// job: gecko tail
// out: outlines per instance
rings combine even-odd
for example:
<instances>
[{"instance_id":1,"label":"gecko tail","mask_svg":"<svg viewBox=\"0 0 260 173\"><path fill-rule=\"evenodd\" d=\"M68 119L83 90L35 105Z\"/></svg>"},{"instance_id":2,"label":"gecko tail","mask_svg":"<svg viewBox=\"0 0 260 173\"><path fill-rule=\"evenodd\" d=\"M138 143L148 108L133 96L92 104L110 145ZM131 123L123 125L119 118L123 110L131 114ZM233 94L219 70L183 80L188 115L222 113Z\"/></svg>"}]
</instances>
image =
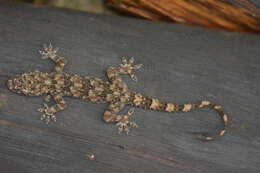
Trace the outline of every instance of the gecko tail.
<instances>
[{"instance_id":1,"label":"gecko tail","mask_svg":"<svg viewBox=\"0 0 260 173\"><path fill-rule=\"evenodd\" d=\"M133 99L133 103L135 106L144 108L158 111L175 112L187 112L200 108L205 108L207 107L217 112L221 119L223 123L223 125L222 129L217 132L216 134L208 135L202 135L198 136L198 138L203 140L210 141L215 139L218 137L223 136L226 132L227 127L228 123L228 115L224 112L224 108L221 106L216 104L209 101L201 101L197 103L191 104L183 104L183 105L171 103L163 102L158 99L145 97L141 94L135 94Z\"/></svg>"},{"instance_id":2,"label":"gecko tail","mask_svg":"<svg viewBox=\"0 0 260 173\"><path fill-rule=\"evenodd\" d=\"M166 103L164 106L164 110L167 112L187 112L200 108L204 108L208 107L208 108L212 109L217 112L217 113L220 117L223 123L223 125L222 129L217 132L216 134L210 135L202 135L198 136L199 139L206 140L208 141L216 139L218 137L223 136L226 132L227 127L228 123L228 116L225 112L224 114L224 108L221 106L216 104L209 101L200 101L200 102L192 104L184 104L182 105L170 103Z\"/></svg>"}]
</instances>

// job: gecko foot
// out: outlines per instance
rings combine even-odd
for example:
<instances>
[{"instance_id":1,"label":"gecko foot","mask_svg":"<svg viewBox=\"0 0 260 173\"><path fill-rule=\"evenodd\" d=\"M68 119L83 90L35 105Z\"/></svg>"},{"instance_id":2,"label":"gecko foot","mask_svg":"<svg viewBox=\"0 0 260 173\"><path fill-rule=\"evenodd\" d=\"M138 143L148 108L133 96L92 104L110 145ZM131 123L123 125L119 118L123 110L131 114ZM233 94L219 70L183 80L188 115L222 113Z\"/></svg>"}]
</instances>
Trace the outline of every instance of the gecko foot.
<instances>
[{"instance_id":1,"label":"gecko foot","mask_svg":"<svg viewBox=\"0 0 260 173\"><path fill-rule=\"evenodd\" d=\"M51 100L51 95L47 95L44 99L45 102L50 102Z\"/></svg>"},{"instance_id":2,"label":"gecko foot","mask_svg":"<svg viewBox=\"0 0 260 173\"><path fill-rule=\"evenodd\" d=\"M128 120L129 116L130 116L134 113L134 109L130 109L126 115L124 115L118 116L117 124L119 133L124 132L126 132L126 134L129 134L130 130L129 127L138 127L136 123L135 122L131 122Z\"/></svg>"},{"instance_id":3,"label":"gecko foot","mask_svg":"<svg viewBox=\"0 0 260 173\"><path fill-rule=\"evenodd\" d=\"M43 46L43 50L40 50L39 52L42 56L43 59L51 58L52 59L56 57L57 56L56 53L57 53L59 49L57 48L53 48L53 45L52 47L51 42L48 47L45 43Z\"/></svg>"},{"instance_id":4,"label":"gecko foot","mask_svg":"<svg viewBox=\"0 0 260 173\"><path fill-rule=\"evenodd\" d=\"M126 59L126 57L122 57L122 64L120 64L121 68L130 76L132 80L136 81L138 80L136 76L133 72L135 70L141 69L140 68L144 65L142 64L138 64L134 65L134 57L129 58L131 59Z\"/></svg>"},{"instance_id":5,"label":"gecko foot","mask_svg":"<svg viewBox=\"0 0 260 173\"><path fill-rule=\"evenodd\" d=\"M42 120L46 120L45 121L47 125L51 120L55 122L56 122L56 117L52 111L51 111L50 107L48 107L47 103L46 105L45 103L43 108L39 108L38 111L43 113L45 114L42 114L40 119Z\"/></svg>"}]
</instances>

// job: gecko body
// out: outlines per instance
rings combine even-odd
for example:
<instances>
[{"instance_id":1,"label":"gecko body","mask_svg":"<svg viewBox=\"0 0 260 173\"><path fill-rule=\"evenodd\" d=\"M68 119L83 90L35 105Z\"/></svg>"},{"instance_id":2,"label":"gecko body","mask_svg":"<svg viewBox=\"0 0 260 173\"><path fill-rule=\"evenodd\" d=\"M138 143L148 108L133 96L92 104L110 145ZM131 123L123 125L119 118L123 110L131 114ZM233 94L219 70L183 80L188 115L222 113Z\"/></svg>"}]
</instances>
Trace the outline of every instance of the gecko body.
<instances>
[{"instance_id":1,"label":"gecko body","mask_svg":"<svg viewBox=\"0 0 260 173\"><path fill-rule=\"evenodd\" d=\"M223 107L215 104L209 101L202 101L192 104L185 104L181 105L162 101L156 98L147 97L140 93L130 91L124 81L122 80L121 75L129 75L133 80L137 81L137 78L134 73L134 70L141 68L141 64L134 65L134 58L127 59L122 57L122 64L115 67L108 67L107 72L108 82L96 77L82 76L75 74L70 74L63 72L63 69L66 64L65 58L58 55L57 54L58 49L54 49L51 45L47 47L46 44L40 54L45 58L49 58L56 64L54 68L53 72L49 73L37 71L16 75L15 78L8 80L7 85L10 90L17 93L21 93L27 96L38 96L47 95L46 99L47 103L51 98L55 101L55 105L49 106L44 102L44 107L38 110L43 113L41 119L49 123L50 120L56 121L55 113L65 109L67 104L63 98L67 96L81 99L95 103L108 103L107 109L104 113L103 120L106 122L115 122L119 129L119 132L124 131L129 132L129 127L137 127L136 123L129 121L129 117L133 115L134 109L132 108L125 114L118 113L123 109L125 105L129 105L133 107L137 107L159 111L174 112L187 112L197 108L209 107L217 112L223 121L224 126L216 135L199 136L206 140L212 140L219 136L223 136L226 131L228 120L228 116L223 112Z\"/></svg>"}]
</instances>

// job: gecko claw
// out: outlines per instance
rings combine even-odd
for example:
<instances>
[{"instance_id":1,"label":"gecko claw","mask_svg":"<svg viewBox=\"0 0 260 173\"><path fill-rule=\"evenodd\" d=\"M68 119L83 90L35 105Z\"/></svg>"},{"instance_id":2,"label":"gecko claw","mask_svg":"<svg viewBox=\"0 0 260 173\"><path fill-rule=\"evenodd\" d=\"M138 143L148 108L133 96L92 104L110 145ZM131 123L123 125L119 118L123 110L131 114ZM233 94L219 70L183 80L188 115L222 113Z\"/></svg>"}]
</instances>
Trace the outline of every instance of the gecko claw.
<instances>
[{"instance_id":1,"label":"gecko claw","mask_svg":"<svg viewBox=\"0 0 260 173\"><path fill-rule=\"evenodd\" d=\"M129 60L129 64L133 64L135 60L134 57L131 57Z\"/></svg>"},{"instance_id":2,"label":"gecko claw","mask_svg":"<svg viewBox=\"0 0 260 173\"><path fill-rule=\"evenodd\" d=\"M138 80L135 74L134 75L134 70L138 70L139 69L143 66L142 64L138 64L134 65L134 57L129 58L131 59L126 59L126 57L122 57L122 64L120 64L120 66L123 70L125 74L128 74L133 81L137 82Z\"/></svg>"},{"instance_id":3,"label":"gecko claw","mask_svg":"<svg viewBox=\"0 0 260 173\"><path fill-rule=\"evenodd\" d=\"M127 114L128 115L123 115L119 117L122 119L118 120L118 123L116 124L118 127L118 131L119 133L124 132L126 132L126 134L129 134L130 130L129 128L132 127L138 127L138 126L135 122L131 122L128 120L129 116L131 116L134 112L134 108L133 108L129 110Z\"/></svg>"},{"instance_id":4,"label":"gecko claw","mask_svg":"<svg viewBox=\"0 0 260 173\"><path fill-rule=\"evenodd\" d=\"M55 122L56 122L56 117L53 112L51 112L47 104L44 103L44 107L43 108L39 108L38 111L43 113L40 118L40 120L41 120L43 121L44 119L47 125L51 120Z\"/></svg>"},{"instance_id":5,"label":"gecko claw","mask_svg":"<svg viewBox=\"0 0 260 173\"><path fill-rule=\"evenodd\" d=\"M130 74L131 79L136 82L138 81L138 79L136 75L134 74Z\"/></svg>"},{"instance_id":6,"label":"gecko claw","mask_svg":"<svg viewBox=\"0 0 260 173\"><path fill-rule=\"evenodd\" d=\"M53 45L52 47L51 42L48 47L45 43L43 46L43 50L39 50L39 52L42 56L42 60L43 59L51 58L52 59L56 57L57 56L56 53L58 52L59 48L53 48Z\"/></svg>"},{"instance_id":7,"label":"gecko claw","mask_svg":"<svg viewBox=\"0 0 260 173\"><path fill-rule=\"evenodd\" d=\"M51 120L55 122L56 122L56 116L53 114L47 115L49 114L42 114L40 118L40 120L45 121L47 125L48 123L49 125L49 123Z\"/></svg>"},{"instance_id":8,"label":"gecko claw","mask_svg":"<svg viewBox=\"0 0 260 173\"><path fill-rule=\"evenodd\" d=\"M121 121L116 124L118 126L118 130L119 134L123 132L126 132L127 136L128 135L130 131L130 127L138 127L138 125L134 122L128 122L130 121L126 122Z\"/></svg>"},{"instance_id":9,"label":"gecko claw","mask_svg":"<svg viewBox=\"0 0 260 173\"><path fill-rule=\"evenodd\" d=\"M123 65L128 63L126 57L123 57L121 58L122 62Z\"/></svg>"}]
</instances>

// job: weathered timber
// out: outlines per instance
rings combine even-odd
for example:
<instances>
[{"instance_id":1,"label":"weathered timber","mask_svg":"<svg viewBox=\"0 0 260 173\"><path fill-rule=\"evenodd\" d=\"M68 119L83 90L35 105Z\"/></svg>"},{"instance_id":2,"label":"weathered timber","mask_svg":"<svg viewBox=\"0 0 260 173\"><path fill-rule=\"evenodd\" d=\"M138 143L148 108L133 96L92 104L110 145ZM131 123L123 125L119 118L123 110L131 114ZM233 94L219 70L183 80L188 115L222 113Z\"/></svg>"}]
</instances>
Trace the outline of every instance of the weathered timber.
<instances>
[{"instance_id":1,"label":"weathered timber","mask_svg":"<svg viewBox=\"0 0 260 173\"><path fill-rule=\"evenodd\" d=\"M19 4L1 4L0 10L0 172L62 173L66 172L83 173L106 172L117 173L129 172L196 173L242 172L255 173L260 172L260 96L260 36L247 34L209 31L201 28L191 27L175 24L166 24L126 18L97 15L68 10ZM140 80L137 84L125 77L130 89L169 101L179 103L195 102L202 99L208 99L224 106L231 118L227 134L223 137L211 142L199 141L194 133L213 131L221 127L221 121L214 112L206 109L185 113L167 113L138 109L132 118L140 127L132 129L129 135L118 134L115 126L102 122L102 116L107 104L94 104L75 99L65 98L69 107L64 111L57 114L57 122L47 125L40 121L40 113L36 110L42 106L43 98L39 97L27 97L10 92L6 87L6 80L15 74L36 70L46 71L50 72L53 67L53 62L41 59L38 51L44 43L50 42L55 46L60 47L60 54L68 59L69 63L65 68L65 72L96 76L106 80L105 71L107 67L119 64L121 56L135 56L137 63L144 63L144 69L136 73Z\"/></svg>"}]
</instances>

